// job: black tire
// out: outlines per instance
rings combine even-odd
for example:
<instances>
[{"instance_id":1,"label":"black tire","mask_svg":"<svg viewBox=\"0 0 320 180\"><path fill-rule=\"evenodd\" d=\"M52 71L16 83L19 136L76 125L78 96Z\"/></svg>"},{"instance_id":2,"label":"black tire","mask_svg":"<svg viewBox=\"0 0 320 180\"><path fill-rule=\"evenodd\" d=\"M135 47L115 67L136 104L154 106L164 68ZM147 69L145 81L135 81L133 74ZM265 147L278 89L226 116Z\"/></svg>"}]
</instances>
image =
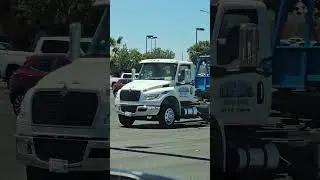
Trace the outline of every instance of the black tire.
<instances>
[{"instance_id":1,"label":"black tire","mask_svg":"<svg viewBox=\"0 0 320 180\"><path fill-rule=\"evenodd\" d=\"M115 82L112 82L111 87L112 91L113 89L113 85L114 87Z\"/></svg>"},{"instance_id":2,"label":"black tire","mask_svg":"<svg viewBox=\"0 0 320 180\"><path fill-rule=\"evenodd\" d=\"M123 115L118 115L119 122L125 127L127 128L132 127L133 123L134 125L135 119L131 117L127 117Z\"/></svg>"},{"instance_id":3,"label":"black tire","mask_svg":"<svg viewBox=\"0 0 320 180\"><path fill-rule=\"evenodd\" d=\"M160 110L160 111L157 117L160 127L165 128L172 128L176 127L174 125L175 121L177 118L177 113L174 105L166 104L162 104Z\"/></svg>"},{"instance_id":4,"label":"black tire","mask_svg":"<svg viewBox=\"0 0 320 180\"><path fill-rule=\"evenodd\" d=\"M114 90L113 91L114 97L116 97L118 91Z\"/></svg>"},{"instance_id":5,"label":"black tire","mask_svg":"<svg viewBox=\"0 0 320 180\"><path fill-rule=\"evenodd\" d=\"M10 81L11 77L15 71L19 69L18 67L9 67L9 68L6 73L6 78L5 78L7 87L9 90L10 86Z\"/></svg>"},{"instance_id":6,"label":"black tire","mask_svg":"<svg viewBox=\"0 0 320 180\"><path fill-rule=\"evenodd\" d=\"M27 180L38 180L47 179L49 176L49 172L47 170L38 168L37 167L27 166L26 167L26 172Z\"/></svg>"},{"instance_id":7,"label":"black tire","mask_svg":"<svg viewBox=\"0 0 320 180\"><path fill-rule=\"evenodd\" d=\"M12 105L13 111L16 116L18 116L20 112L20 108L22 101L24 97L24 95L14 95L12 99Z\"/></svg>"}]
</instances>

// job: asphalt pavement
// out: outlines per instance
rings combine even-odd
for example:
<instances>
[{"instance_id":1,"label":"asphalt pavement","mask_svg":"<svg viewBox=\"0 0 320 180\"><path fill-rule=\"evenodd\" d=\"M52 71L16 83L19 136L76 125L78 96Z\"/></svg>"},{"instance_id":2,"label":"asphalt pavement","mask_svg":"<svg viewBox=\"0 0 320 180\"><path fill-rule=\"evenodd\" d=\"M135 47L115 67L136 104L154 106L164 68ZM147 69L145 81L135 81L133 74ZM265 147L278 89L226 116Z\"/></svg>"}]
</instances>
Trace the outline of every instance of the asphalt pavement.
<instances>
[{"instance_id":1,"label":"asphalt pavement","mask_svg":"<svg viewBox=\"0 0 320 180\"><path fill-rule=\"evenodd\" d=\"M157 122L139 121L135 122L133 128L124 128L118 121L117 115L113 109L114 103L113 94L110 99L111 105L111 148L111 167L116 168L125 168L138 171L149 172L181 179L188 179L201 180L210 179L210 132L209 127L200 122L186 122L181 124L177 124L177 129L160 129L157 124Z\"/></svg>"},{"instance_id":2,"label":"asphalt pavement","mask_svg":"<svg viewBox=\"0 0 320 180\"><path fill-rule=\"evenodd\" d=\"M13 112L9 102L8 91L3 83L0 83L0 157L1 161L0 166L0 179L7 180L25 180L25 170L24 166L19 163L16 159L15 154L15 140L14 136L15 128L15 116Z\"/></svg>"},{"instance_id":3,"label":"asphalt pavement","mask_svg":"<svg viewBox=\"0 0 320 180\"><path fill-rule=\"evenodd\" d=\"M114 98L111 94L111 148L111 167L116 168L125 168L127 169L153 173L186 179L209 179L210 170L209 151L210 142L209 141L209 127L204 126L198 122L194 122L178 125L176 129L167 130L158 128L157 124L153 122L136 122L134 128L123 128L118 121L117 115L113 109ZM25 167L16 160L15 155L15 141L14 137L15 125L15 116L12 111L8 96L8 91L3 83L0 83L0 155L2 163L0 163L0 179L9 180L25 180Z\"/></svg>"},{"instance_id":4,"label":"asphalt pavement","mask_svg":"<svg viewBox=\"0 0 320 180\"><path fill-rule=\"evenodd\" d=\"M111 115L110 119L111 123L111 168L126 168L126 169L146 172L185 179L205 180L210 178L210 163L209 156L210 146L209 127L199 122L187 122L177 125L177 129L160 129L155 122L137 121L132 128L124 128L118 121L117 115L113 109L114 102L113 95L111 95ZM0 179L9 180L25 180L25 169L23 165L16 161L15 154L15 141L14 137L15 125L15 117L12 111L8 96L8 91L4 84L0 83L0 156L1 160L0 167Z\"/></svg>"}]
</instances>

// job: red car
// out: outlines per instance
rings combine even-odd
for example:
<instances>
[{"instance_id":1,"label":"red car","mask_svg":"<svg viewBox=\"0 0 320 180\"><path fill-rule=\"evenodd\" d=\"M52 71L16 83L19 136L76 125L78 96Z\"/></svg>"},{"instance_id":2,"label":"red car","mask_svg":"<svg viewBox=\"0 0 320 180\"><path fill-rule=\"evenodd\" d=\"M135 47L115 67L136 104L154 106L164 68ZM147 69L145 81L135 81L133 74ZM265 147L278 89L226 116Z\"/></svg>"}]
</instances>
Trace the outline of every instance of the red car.
<instances>
[{"instance_id":1,"label":"red car","mask_svg":"<svg viewBox=\"0 0 320 180\"><path fill-rule=\"evenodd\" d=\"M120 89L126 84L132 81L132 79L130 78L122 78L124 79L119 79L113 86L113 93L115 97L116 95L116 94L118 91Z\"/></svg>"},{"instance_id":2,"label":"red car","mask_svg":"<svg viewBox=\"0 0 320 180\"><path fill-rule=\"evenodd\" d=\"M18 115L20 111L20 105L26 92L35 85L42 78L49 73L57 69L70 63L72 63L65 54L42 54L40 55L35 55L28 57L24 64L11 76L9 89L10 91L10 100L12 104L14 113Z\"/></svg>"}]
</instances>

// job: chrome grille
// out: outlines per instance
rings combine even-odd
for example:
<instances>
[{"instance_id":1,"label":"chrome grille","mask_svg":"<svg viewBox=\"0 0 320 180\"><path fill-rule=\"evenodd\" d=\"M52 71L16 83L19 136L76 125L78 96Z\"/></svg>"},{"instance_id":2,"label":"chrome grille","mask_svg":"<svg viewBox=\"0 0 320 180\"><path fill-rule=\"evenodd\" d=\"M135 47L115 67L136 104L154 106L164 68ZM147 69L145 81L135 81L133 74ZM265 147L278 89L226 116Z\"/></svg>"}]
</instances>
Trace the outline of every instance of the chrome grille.
<instances>
[{"instance_id":1,"label":"chrome grille","mask_svg":"<svg viewBox=\"0 0 320 180\"><path fill-rule=\"evenodd\" d=\"M41 91L35 93L33 98L32 109L32 119L34 124L60 125L73 126L91 126L95 117L98 106L98 97L95 93L81 92L68 92L65 94L63 94L59 91Z\"/></svg>"},{"instance_id":2,"label":"chrome grille","mask_svg":"<svg viewBox=\"0 0 320 180\"><path fill-rule=\"evenodd\" d=\"M123 101L139 101L141 93L140 91L134 90L121 90L120 93L120 100Z\"/></svg>"}]
</instances>

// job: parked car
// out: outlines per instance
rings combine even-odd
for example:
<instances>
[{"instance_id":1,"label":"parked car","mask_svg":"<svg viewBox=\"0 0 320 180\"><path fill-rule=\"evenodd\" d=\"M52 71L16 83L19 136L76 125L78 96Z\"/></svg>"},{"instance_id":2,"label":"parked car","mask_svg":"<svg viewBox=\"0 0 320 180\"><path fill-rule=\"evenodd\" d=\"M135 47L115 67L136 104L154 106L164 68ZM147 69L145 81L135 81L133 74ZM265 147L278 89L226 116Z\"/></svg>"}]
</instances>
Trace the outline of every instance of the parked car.
<instances>
[{"instance_id":1,"label":"parked car","mask_svg":"<svg viewBox=\"0 0 320 180\"><path fill-rule=\"evenodd\" d=\"M26 58L35 54L57 53L61 53L68 54L69 52L69 44L70 38L67 36L57 36L53 37L41 37L30 51L16 51L12 49L0 50L0 78L4 80L7 84L8 89L9 88L11 75L25 62ZM92 40L91 38L80 38L80 51L81 55L85 55Z\"/></svg>"},{"instance_id":2,"label":"parked car","mask_svg":"<svg viewBox=\"0 0 320 180\"><path fill-rule=\"evenodd\" d=\"M27 57L25 63L11 76L9 89L10 91L10 100L12 104L14 113L18 115L20 111L20 105L26 92L35 85L36 85L39 80L49 73L57 69L70 63L72 63L65 54L41 54L37 55L34 55Z\"/></svg>"},{"instance_id":3,"label":"parked car","mask_svg":"<svg viewBox=\"0 0 320 180\"><path fill-rule=\"evenodd\" d=\"M114 85L117 81L118 83L118 80L123 79L127 79L132 78L132 73L122 73L120 77L118 77L110 76L110 83L112 90ZM139 74L137 73L135 76L135 78L137 78Z\"/></svg>"},{"instance_id":4,"label":"parked car","mask_svg":"<svg viewBox=\"0 0 320 180\"><path fill-rule=\"evenodd\" d=\"M114 84L113 89L113 93L115 97L117 93L119 89L120 89L126 84L132 81L132 79L130 78L122 78L124 79L120 79Z\"/></svg>"}]
</instances>

